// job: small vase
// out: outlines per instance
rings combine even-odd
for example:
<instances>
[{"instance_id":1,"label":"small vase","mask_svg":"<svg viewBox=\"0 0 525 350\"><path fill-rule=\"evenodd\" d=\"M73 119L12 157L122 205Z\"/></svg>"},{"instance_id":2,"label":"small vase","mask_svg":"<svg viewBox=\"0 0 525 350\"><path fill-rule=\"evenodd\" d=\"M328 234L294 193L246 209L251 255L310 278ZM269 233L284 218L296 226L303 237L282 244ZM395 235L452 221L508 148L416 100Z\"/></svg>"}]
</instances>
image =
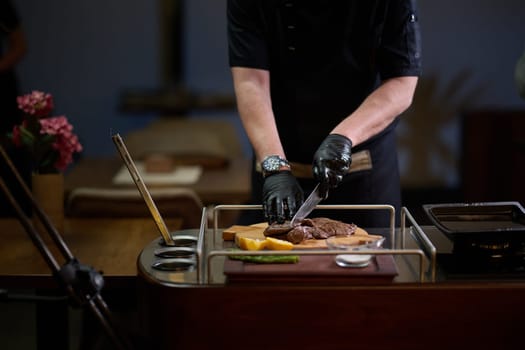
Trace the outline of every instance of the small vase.
<instances>
[{"instance_id":1,"label":"small vase","mask_svg":"<svg viewBox=\"0 0 525 350\"><path fill-rule=\"evenodd\" d=\"M32 193L35 200L44 212L49 218L51 222L61 235L64 231L64 177L62 173L53 173L49 174L32 174ZM41 235L44 240L47 240L48 236L44 226L39 219L37 214L33 212L33 224L35 228Z\"/></svg>"}]
</instances>

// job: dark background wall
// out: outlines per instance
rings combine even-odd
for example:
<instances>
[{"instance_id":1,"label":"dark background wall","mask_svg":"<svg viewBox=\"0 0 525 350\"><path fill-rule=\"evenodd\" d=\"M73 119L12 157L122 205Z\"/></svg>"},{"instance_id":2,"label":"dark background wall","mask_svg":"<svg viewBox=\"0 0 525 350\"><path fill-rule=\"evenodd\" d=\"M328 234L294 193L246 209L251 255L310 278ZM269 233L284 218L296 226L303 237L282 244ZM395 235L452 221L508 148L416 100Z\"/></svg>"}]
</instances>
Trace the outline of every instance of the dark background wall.
<instances>
[{"instance_id":1,"label":"dark background wall","mask_svg":"<svg viewBox=\"0 0 525 350\"><path fill-rule=\"evenodd\" d=\"M127 89L154 89L166 87L162 22L163 0L104 0L80 1L58 0L15 0L23 21L29 44L29 53L18 70L23 92L38 89L50 92L55 96L57 113L67 114L84 143L86 156L111 155L114 149L109 137L111 132L125 133L144 126L160 114L151 112L127 113L119 109L121 93ZM419 6L423 40L424 72L414 107L407 114L400 129L400 155L404 182L408 186L423 186L427 184L442 186L456 186L459 181L459 162L461 151L460 117L465 110L476 108L524 109L525 102L517 96L514 79L514 65L525 49L524 0L443 0L439 1L419 0ZM233 93L227 60L225 28L225 0L185 0L182 53L184 65L183 76L185 85L193 91L205 93ZM211 114L230 119L236 124L247 153L250 149L233 111L195 112L191 115ZM426 127L428 135L421 140L415 134Z\"/></svg>"}]
</instances>

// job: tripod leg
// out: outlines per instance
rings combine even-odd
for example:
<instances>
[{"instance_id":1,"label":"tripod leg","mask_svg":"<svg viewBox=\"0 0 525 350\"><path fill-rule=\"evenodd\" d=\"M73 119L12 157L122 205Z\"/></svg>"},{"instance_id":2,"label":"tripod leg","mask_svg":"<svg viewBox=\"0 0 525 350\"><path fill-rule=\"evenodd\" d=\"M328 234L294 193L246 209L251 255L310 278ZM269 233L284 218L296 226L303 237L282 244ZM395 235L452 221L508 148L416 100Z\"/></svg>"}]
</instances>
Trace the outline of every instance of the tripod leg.
<instances>
[{"instance_id":1,"label":"tripod leg","mask_svg":"<svg viewBox=\"0 0 525 350\"><path fill-rule=\"evenodd\" d=\"M110 313L100 294L104 283L102 275L90 267L81 264L71 253L61 236L34 199L22 180L5 151L0 144L0 153L20 183L44 224L47 232L53 234L53 241L66 260L66 265L60 266L50 250L40 236L39 232L35 230L28 217L23 211L4 181L3 176L0 176L0 188L4 193L17 213L18 219L50 268L57 281L70 295L72 300L89 309L96 317L113 343L115 349L129 349L133 347L123 337L119 337L118 333L111 321Z\"/></svg>"}]
</instances>

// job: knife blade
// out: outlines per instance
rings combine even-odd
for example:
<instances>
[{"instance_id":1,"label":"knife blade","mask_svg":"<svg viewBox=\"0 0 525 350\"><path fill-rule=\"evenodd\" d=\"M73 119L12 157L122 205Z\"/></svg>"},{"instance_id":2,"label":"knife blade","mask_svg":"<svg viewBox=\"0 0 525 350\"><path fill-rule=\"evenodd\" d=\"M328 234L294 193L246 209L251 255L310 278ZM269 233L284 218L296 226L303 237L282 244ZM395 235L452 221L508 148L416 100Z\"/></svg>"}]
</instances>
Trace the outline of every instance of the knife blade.
<instances>
[{"instance_id":1,"label":"knife blade","mask_svg":"<svg viewBox=\"0 0 525 350\"><path fill-rule=\"evenodd\" d=\"M290 226L295 226L295 224L299 223L309 215L317 205L323 198L319 195L319 185L318 183L311 193L303 203L294 216L290 222Z\"/></svg>"}]
</instances>

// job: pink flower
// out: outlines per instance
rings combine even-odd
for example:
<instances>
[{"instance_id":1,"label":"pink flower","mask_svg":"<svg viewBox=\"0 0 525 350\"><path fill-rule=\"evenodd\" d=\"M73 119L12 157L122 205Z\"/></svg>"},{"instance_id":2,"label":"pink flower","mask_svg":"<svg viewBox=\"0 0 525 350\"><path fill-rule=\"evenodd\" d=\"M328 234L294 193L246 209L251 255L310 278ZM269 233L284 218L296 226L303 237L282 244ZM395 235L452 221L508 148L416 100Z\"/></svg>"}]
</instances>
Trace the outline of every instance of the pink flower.
<instances>
[{"instance_id":1,"label":"pink flower","mask_svg":"<svg viewBox=\"0 0 525 350\"><path fill-rule=\"evenodd\" d=\"M37 173L53 173L65 170L69 164L73 163L73 155L82 151L83 149L76 134L73 133L73 127L65 116L59 116L49 117L53 109L54 105L52 95L38 91L33 91L32 93L17 97L18 107L26 113L25 118L21 124L14 127L9 136L16 147L24 147L30 152L33 164L33 171Z\"/></svg>"},{"instance_id":2,"label":"pink flower","mask_svg":"<svg viewBox=\"0 0 525 350\"><path fill-rule=\"evenodd\" d=\"M65 116L56 116L58 117L44 118L39 120L41 125L40 133L43 134L55 135L55 141L52 146L59 154L59 156L55 163L55 167L60 170L65 170L69 164L73 162L73 153L82 151L83 149L76 135L72 133L73 128Z\"/></svg>"},{"instance_id":3,"label":"pink flower","mask_svg":"<svg viewBox=\"0 0 525 350\"><path fill-rule=\"evenodd\" d=\"M50 94L38 91L33 91L32 93L17 97L17 101L19 109L30 115L33 115L39 117L47 116L53 110L54 106L52 95Z\"/></svg>"}]
</instances>

